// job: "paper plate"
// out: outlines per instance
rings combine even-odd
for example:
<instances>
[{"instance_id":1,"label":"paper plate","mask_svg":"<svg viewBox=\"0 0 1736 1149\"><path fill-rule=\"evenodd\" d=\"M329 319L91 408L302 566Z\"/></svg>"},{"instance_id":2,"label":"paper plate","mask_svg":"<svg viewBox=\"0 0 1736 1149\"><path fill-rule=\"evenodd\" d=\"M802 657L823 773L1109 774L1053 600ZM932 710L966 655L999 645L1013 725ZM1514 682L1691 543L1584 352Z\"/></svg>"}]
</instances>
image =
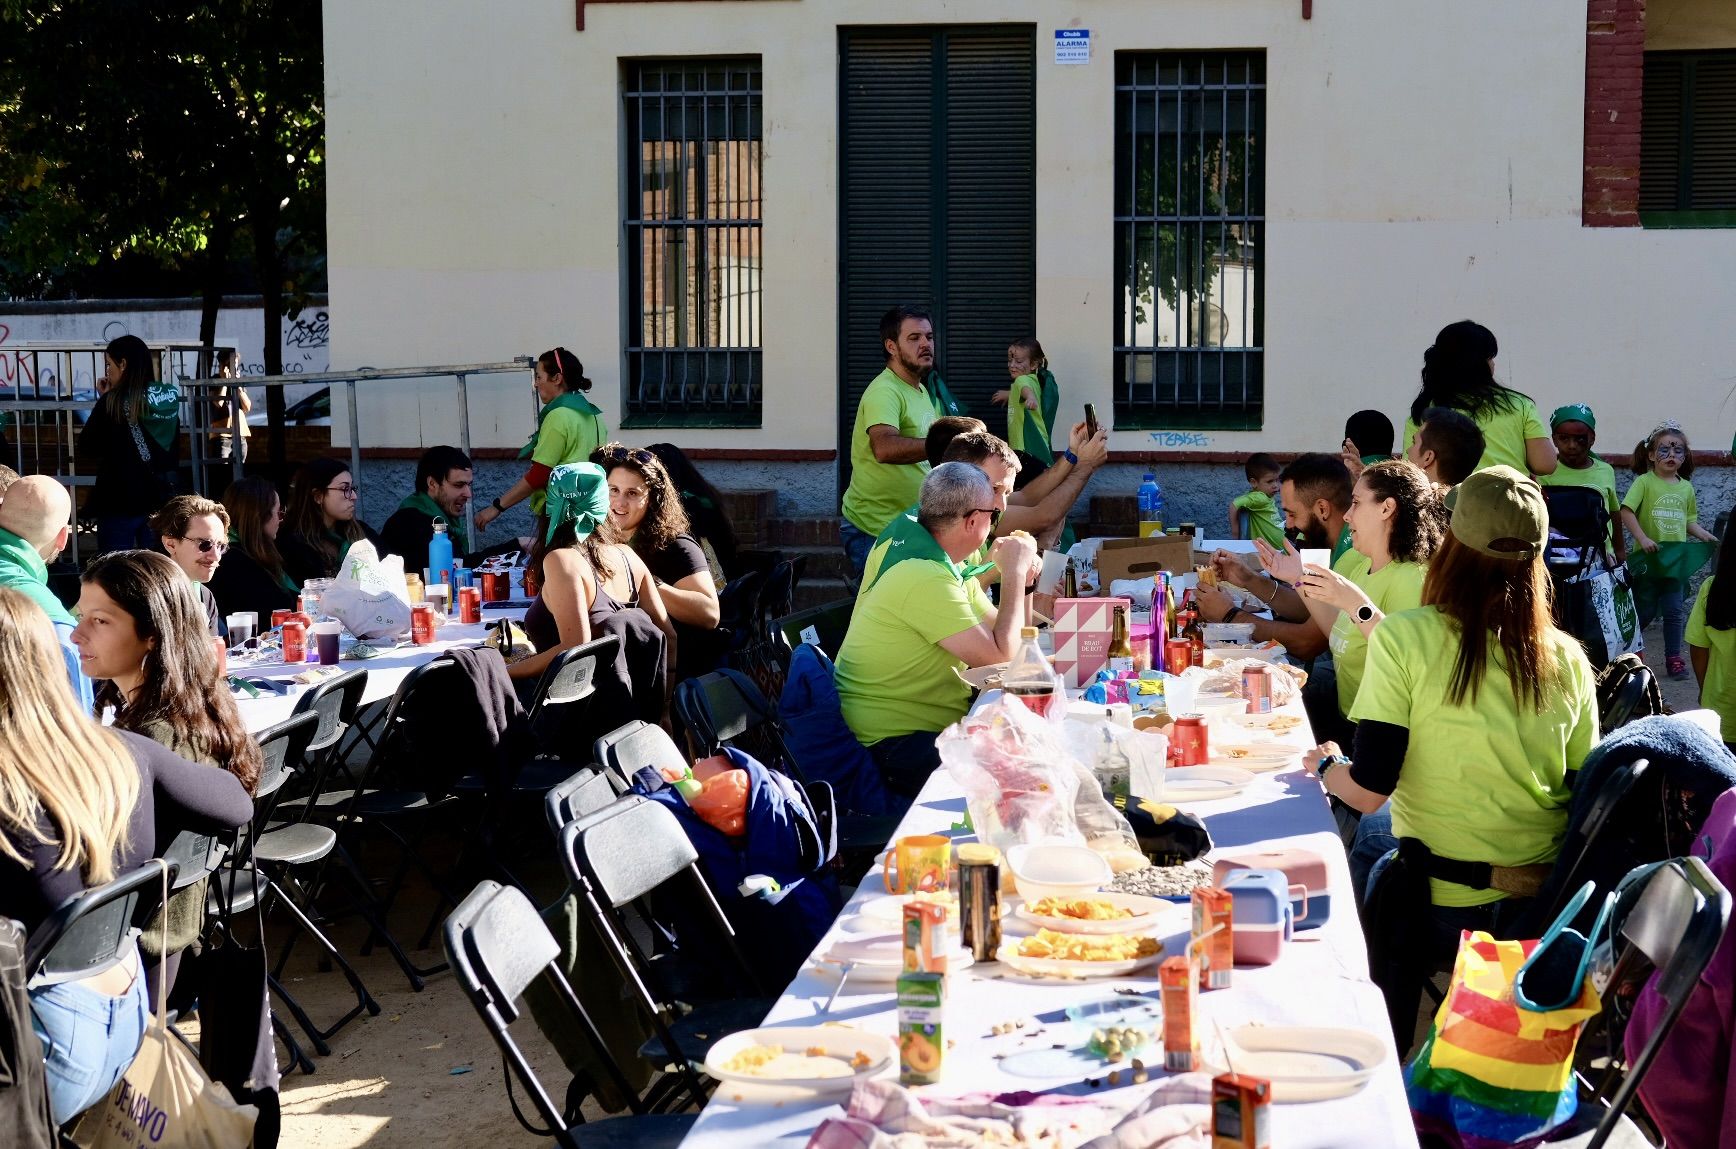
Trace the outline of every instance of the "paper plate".
<instances>
[{"instance_id":1,"label":"paper plate","mask_svg":"<svg viewBox=\"0 0 1736 1149\"><path fill-rule=\"evenodd\" d=\"M1154 966L1164 956L1161 943L1158 952L1145 957L1119 961L1087 961L1025 957L1018 953L1018 941L1004 942L995 959L1010 970L1034 976L1082 979L1126 976L1146 966Z\"/></svg>"},{"instance_id":2,"label":"paper plate","mask_svg":"<svg viewBox=\"0 0 1736 1149\"><path fill-rule=\"evenodd\" d=\"M1163 800L1169 803L1227 798L1240 792L1255 780L1255 775L1246 769L1228 766L1208 765L1173 768L1165 770L1163 776Z\"/></svg>"},{"instance_id":3,"label":"paper plate","mask_svg":"<svg viewBox=\"0 0 1736 1149\"><path fill-rule=\"evenodd\" d=\"M1016 916L1036 926L1060 932L1084 934L1143 934L1159 927L1159 915L1172 910L1172 904L1147 896L1099 891L1079 900L1106 902L1133 912L1133 916L1112 919L1090 920L1067 917L1040 916L1031 911L1031 903L1020 902L1015 911Z\"/></svg>"},{"instance_id":4,"label":"paper plate","mask_svg":"<svg viewBox=\"0 0 1736 1149\"><path fill-rule=\"evenodd\" d=\"M1302 750L1270 742L1215 745L1211 747L1210 764L1214 766L1229 767L1255 772L1271 772L1298 764Z\"/></svg>"},{"instance_id":5,"label":"paper plate","mask_svg":"<svg viewBox=\"0 0 1736 1149\"><path fill-rule=\"evenodd\" d=\"M896 1047L889 1037L845 1026L822 1026L814 1027L764 1027L736 1033L716 1042L707 1053L704 1070L719 1081L805 1087L824 1091L850 1089L856 1081L871 1077L889 1068L896 1061ZM769 1075L725 1068L737 1055L754 1047L781 1047L784 1052L768 1064Z\"/></svg>"},{"instance_id":6,"label":"paper plate","mask_svg":"<svg viewBox=\"0 0 1736 1149\"><path fill-rule=\"evenodd\" d=\"M1361 1090L1389 1055L1380 1037L1366 1031L1344 1028L1288 1027L1244 1025L1225 1034L1231 1048L1210 1059L1221 1067L1233 1062L1234 1071L1271 1080L1274 1101L1286 1103L1315 1101L1347 1096Z\"/></svg>"},{"instance_id":7,"label":"paper plate","mask_svg":"<svg viewBox=\"0 0 1736 1149\"><path fill-rule=\"evenodd\" d=\"M1278 711L1258 714L1243 714L1228 716L1227 721L1231 724L1249 731L1251 736L1263 735L1267 736L1280 735L1305 727L1305 721L1298 716Z\"/></svg>"},{"instance_id":8,"label":"paper plate","mask_svg":"<svg viewBox=\"0 0 1736 1149\"><path fill-rule=\"evenodd\" d=\"M863 904L859 912L861 916L896 929L902 928L904 906L917 897L931 897L931 895L889 894L873 898ZM948 894L949 919L956 922L959 914L959 905L956 895Z\"/></svg>"},{"instance_id":9,"label":"paper plate","mask_svg":"<svg viewBox=\"0 0 1736 1149\"><path fill-rule=\"evenodd\" d=\"M837 937L816 963L821 971L836 976L847 965L851 966L849 984L884 984L894 981L903 970L903 939L901 935L881 933L872 935L854 935ZM959 945L947 953L948 972L969 967L975 961L969 950Z\"/></svg>"}]
</instances>

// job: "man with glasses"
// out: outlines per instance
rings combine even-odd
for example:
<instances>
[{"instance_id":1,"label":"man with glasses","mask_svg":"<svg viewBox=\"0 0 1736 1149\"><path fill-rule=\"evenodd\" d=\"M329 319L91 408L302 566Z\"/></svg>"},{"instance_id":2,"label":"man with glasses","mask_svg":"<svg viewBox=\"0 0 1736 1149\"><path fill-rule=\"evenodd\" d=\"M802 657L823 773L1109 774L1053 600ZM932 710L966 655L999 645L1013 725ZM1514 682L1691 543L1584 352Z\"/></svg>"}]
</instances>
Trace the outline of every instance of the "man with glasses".
<instances>
[{"instance_id":1,"label":"man with glasses","mask_svg":"<svg viewBox=\"0 0 1736 1149\"><path fill-rule=\"evenodd\" d=\"M215 598L207 585L215 574L228 547L229 516L222 504L200 496L186 495L172 498L149 520L150 529L159 536L164 550L194 585L207 617L209 632L214 637L227 638L226 625Z\"/></svg>"},{"instance_id":2,"label":"man with glasses","mask_svg":"<svg viewBox=\"0 0 1736 1149\"><path fill-rule=\"evenodd\" d=\"M937 733L964 715L971 692L955 671L1010 661L1028 618L1026 586L1038 556L1033 539L1023 534L996 539L988 555L1001 574L1002 602L997 611L963 565L989 538L999 501L987 474L976 465L951 461L933 469L921 485L916 518L897 517L876 577L859 598L836 662L836 684L845 721L873 757L890 792L913 798L939 761L935 741Z\"/></svg>"},{"instance_id":3,"label":"man with glasses","mask_svg":"<svg viewBox=\"0 0 1736 1149\"><path fill-rule=\"evenodd\" d=\"M24 593L44 609L52 622L65 661L70 682L86 713L94 710L93 684L83 672L79 653L70 640L75 618L49 588L47 564L53 562L67 545L71 532L72 501L65 487L48 476L21 477L9 485L0 504L0 585Z\"/></svg>"}]
</instances>

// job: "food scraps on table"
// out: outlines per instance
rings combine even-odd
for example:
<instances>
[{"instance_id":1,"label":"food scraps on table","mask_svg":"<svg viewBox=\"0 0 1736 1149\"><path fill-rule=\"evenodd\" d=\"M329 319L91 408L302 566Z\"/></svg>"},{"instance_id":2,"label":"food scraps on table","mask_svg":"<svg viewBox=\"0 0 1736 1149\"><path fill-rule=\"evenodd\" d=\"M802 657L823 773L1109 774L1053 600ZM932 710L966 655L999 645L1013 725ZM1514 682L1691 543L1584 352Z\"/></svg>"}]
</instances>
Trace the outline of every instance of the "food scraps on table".
<instances>
[{"instance_id":1,"label":"food scraps on table","mask_svg":"<svg viewBox=\"0 0 1736 1149\"><path fill-rule=\"evenodd\" d=\"M817 1046L807 1048L800 1054L786 1050L782 1045L754 1045L741 1050L720 1066L723 1071L772 1080L846 1076L871 1066L872 1058L859 1049L849 1058Z\"/></svg>"},{"instance_id":2,"label":"food scraps on table","mask_svg":"<svg viewBox=\"0 0 1736 1149\"><path fill-rule=\"evenodd\" d=\"M1156 955L1164 948L1156 938L1118 934L1088 935L1062 933L1044 928L1034 935L1021 940L1017 951L1020 956L1037 959L1095 962L1114 962L1134 960Z\"/></svg>"},{"instance_id":3,"label":"food scraps on table","mask_svg":"<svg viewBox=\"0 0 1736 1149\"><path fill-rule=\"evenodd\" d=\"M1083 921L1102 921L1131 918L1135 915L1131 909L1106 900L1096 899L1074 899L1051 897L1043 897L1029 906L1031 914L1041 917L1065 918Z\"/></svg>"}]
</instances>

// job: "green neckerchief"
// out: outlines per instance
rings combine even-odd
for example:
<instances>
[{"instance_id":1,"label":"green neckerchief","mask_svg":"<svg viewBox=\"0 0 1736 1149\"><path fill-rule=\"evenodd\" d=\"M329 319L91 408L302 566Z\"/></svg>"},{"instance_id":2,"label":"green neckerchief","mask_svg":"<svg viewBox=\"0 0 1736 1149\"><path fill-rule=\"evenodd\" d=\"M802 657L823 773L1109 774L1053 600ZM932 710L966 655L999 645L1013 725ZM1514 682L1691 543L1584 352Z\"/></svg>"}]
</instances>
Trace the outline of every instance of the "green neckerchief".
<instances>
[{"instance_id":1,"label":"green neckerchief","mask_svg":"<svg viewBox=\"0 0 1736 1149\"><path fill-rule=\"evenodd\" d=\"M274 581L280 586L292 594L299 594L299 589L288 574L280 567ZM240 548L241 541L236 530L232 526L228 533L228 538L232 551ZM260 564L262 570L265 568Z\"/></svg>"},{"instance_id":2,"label":"green neckerchief","mask_svg":"<svg viewBox=\"0 0 1736 1149\"><path fill-rule=\"evenodd\" d=\"M931 371L922 382L927 391L937 417L968 415L968 408L953 396L943 379L937 373Z\"/></svg>"},{"instance_id":3,"label":"green neckerchief","mask_svg":"<svg viewBox=\"0 0 1736 1149\"><path fill-rule=\"evenodd\" d=\"M179 429L179 415L180 393L177 385L166 381L154 381L147 385L143 416L140 424L162 450L172 452Z\"/></svg>"},{"instance_id":4,"label":"green neckerchief","mask_svg":"<svg viewBox=\"0 0 1736 1149\"><path fill-rule=\"evenodd\" d=\"M518 459L529 459L534 452L543 422L550 413L558 409L569 409L584 415L598 416L602 411L579 392L562 392L542 408L537 417L536 429L518 455Z\"/></svg>"},{"instance_id":5,"label":"green neckerchief","mask_svg":"<svg viewBox=\"0 0 1736 1149\"><path fill-rule=\"evenodd\" d=\"M20 591L43 608L53 622L68 625L75 625L76 621L47 585L47 565L35 548L25 540L9 531L0 528L0 585Z\"/></svg>"},{"instance_id":6,"label":"green neckerchief","mask_svg":"<svg viewBox=\"0 0 1736 1149\"><path fill-rule=\"evenodd\" d=\"M1055 455L1052 445L1053 422L1058 406L1058 388L1051 373L1046 370L1029 374L1018 378L1035 378L1039 410L1032 412L1020 405L1011 417L1024 420L1026 428L1023 439L1023 451L1039 461L1046 468L1054 463ZM1009 397L1009 405L1018 403L1018 399Z\"/></svg>"},{"instance_id":7,"label":"green neckerchief","mask_svg":"<svg viewBox=\"0 0 1736 1149\"><path fill-rule=\"evenodd\" d=\"M943 564L957 576L961 583L995 567L992 562L955 564L917 519L917 508L913 507L894 517L877 538L876 543L887 542L885 554L873 583L878 582L893 565L908 559L929 559ZM871 583L863 588L864 593L872 587Z\"/></svg>"},{"instance_id":8,"label":"green neckerchief","mask_svg":"<svg viewBox=\"0 0 1736 1149\"><path fill-rule=\"evenodd\" d=\"M1342 528L1337 542L1332 549L1328 566L1335 566L1338 559L1352 548L1352 535L1349 527L1346 523Z\"/></svg>"},{"instance_id":9,"label":"green neckerchief","mask_svg":"<svg viewBox=\"0 0 1736 1149\"><path fill-rule=\"evenodd\" d=\"M1038 373L1040 388L1040 407L1043 420L1045 445L1049 448L1050 456L1049 462L1053 462L1053 436L1055 420L1058 412L1059 398L1058 384L1052 373L1046 367Z\"/></svg>"},{"instance_id":10,"label":"green neckerchief","mask_svg":"<svg viewBox=\"0 0 1736 1149\"><path fill-rule=\"evenodd\" d=\"M470 553L467 533L463 520L449 515L425 492L419 492L402 500L399 505L399 509L413 509L430 515L435 521L444 523L454 547L455 554L460 558Z\"/></svg>"}]
</instances>

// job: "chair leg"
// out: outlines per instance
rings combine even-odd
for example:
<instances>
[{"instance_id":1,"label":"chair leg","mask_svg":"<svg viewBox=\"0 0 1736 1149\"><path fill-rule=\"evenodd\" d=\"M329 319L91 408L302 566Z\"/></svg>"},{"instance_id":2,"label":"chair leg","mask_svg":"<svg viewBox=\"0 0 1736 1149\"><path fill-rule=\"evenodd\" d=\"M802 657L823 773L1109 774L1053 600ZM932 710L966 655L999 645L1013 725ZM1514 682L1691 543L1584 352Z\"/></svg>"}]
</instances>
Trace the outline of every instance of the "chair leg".
<instances>
[{"instance_id":1,"label":"chair leg","mask_svg":"<svg viewBox=\"0 0 1736 1149\"><path fill-rule=\"evenodd\" d=\"M315 1064L305 1053L289 1028L278 1015L275 1010L270 1010L271 1024L279 1039L284 1043L289 1059L289 1072L299 1068L306 1074L310 1075L315 1072Z\"/></svg>"},{"instance_id":2,"label":"chair leg","mask_svg":"<svg viewBox=\"0 0 1736 1149\"><path fill-rule=\"evenodd\" d=\"M359 975L332 942L302 911L294 900L279 890L279 898L303 928L336 963L356 994L357 1005L326 1030L318 1034L322 1040L331 1038L345 1025L365 1011L375 1017L381 1012L381 1007L368 990ZM277 889L277 883L267 878L272 888Z\"/></svg>"},{"instance_id":3,"label":"chair leg","mask_svg":"<svg viewBox=\"0 0 1736 1149\"><path fill-rule=\"evenodd\" d=\"M330 1046L296 999L283 986L275 977L268 975L268 988L278 996L297 1023L308 1036L315 1052L321 1056L329 1056L331 1052Z\"/></svg>"},{"instance_id":4,"label":"chair leg","mask_svg":"<svg viewBox=\"0 0 1736 1149\"><path fill-rule=\"evenodd\" d=\"M379 914L366 878L354 866L353 862L346 857L344 867L340 870L350 881L355 890L353 897L357 910L369 927L369 943L376 937L381 940L406 977L413 992L421 992L425 987L424 977L445 971L445 964L425 970L416 966L388 928Z\"/></svg>"}]
</instances>

